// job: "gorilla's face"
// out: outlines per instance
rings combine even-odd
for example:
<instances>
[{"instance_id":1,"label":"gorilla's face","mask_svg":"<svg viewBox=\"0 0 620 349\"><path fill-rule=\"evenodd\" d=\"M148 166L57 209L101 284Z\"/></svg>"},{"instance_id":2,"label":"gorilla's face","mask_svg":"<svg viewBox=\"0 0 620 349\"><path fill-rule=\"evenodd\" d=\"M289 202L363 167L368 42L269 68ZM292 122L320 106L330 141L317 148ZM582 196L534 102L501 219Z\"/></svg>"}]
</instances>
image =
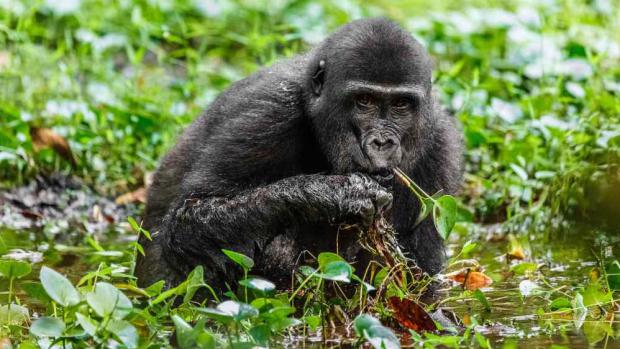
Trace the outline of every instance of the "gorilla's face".
<instances>
[{"instance_id":1,"label":"gorilla's face","mask_svg":"<svg viewBox=\"0 0 620 349\"><path fill-rule=\"evenodd\" d=\"M425 107L427 93L422 85L411 83L379 83L366 80L350 79L334 86L326 86L314 110L313 121L320 145L336 173L363 172L373 175L381 180L390 181L394 169L399 166L405 152L410 151L415 144L426 122Z\"/></svg>"},{"instance_id":2,"label":"gorilla's face","mask_svg":"<svg viewBox=\"0 0 620 349\"><path fill-rule=\"evenodd\" d=\"M362 26L353 22L331 36L313 52L307 75L309 96L308 103L308 113L314 128L314 132L323 152L335 173L363 172L389 179L393 168L398 166L405 155L414 161L424 147L425 142L433 128L431 85L431 62L423 47L409 34L395 25L385 26L378 21Z\"/></svg>"},{"instance_id":3,"label":"gorilla's face","mask_svg":"<svg viewBox=\"0 0 620 349\"><path fill-rule=\"evenodd\" d=\"M414 125L415 118L419 116L419 107L424 97L424 92L416 86L380 84L360 81L348 81L344 87L341 95L344 112L342 116L347 120L349 131L355 135L354 150L350 154L354 170L358 170L382 177L390 177L393 172L392 169L398 166L403 156L403 151L401 143L403 137Z\"/></svg>"},{"instance_id":4,"label":"gorilla's face","mask_svg":"<svg viewBox=\"0 0 620 349\"><path fill-rule=\"evenodd\" d=\"M309 114L321 149L335 173L364 172L372 175L382 182L387 183L391 180L393 169L399 166L405 154L415 157L432 127L430 108L431 98L430 69L416 67L415 62L407 64L402 63L396 68L393 64L387 69L378 69L367 62L353 66L358 69L351 69L321 60L316 71L313 75L311 84L314 96L311 100ZM380 79L367 72L378 72ZM356 62L353 58L348 62Z\"/></svg>"}]
</instances>

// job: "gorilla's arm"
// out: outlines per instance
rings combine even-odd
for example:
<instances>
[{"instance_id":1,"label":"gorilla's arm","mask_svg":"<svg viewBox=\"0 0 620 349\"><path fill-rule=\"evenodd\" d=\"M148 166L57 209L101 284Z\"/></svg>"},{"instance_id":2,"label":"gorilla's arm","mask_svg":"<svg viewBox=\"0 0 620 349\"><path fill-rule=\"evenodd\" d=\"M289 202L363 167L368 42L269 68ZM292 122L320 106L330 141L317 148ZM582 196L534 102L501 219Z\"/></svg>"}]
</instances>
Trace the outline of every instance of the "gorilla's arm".
<instances>
[{"instance_id":1,"label":"gorilla's arm","mask_svg":"<svg viewBox=\"0 0 620 349\"><path fill-rule=\"evenodd\" d=\"M195 197L175 204L163 222L160 234L164 234L163 239L164 248L169 258L173 259L177 267L196 265L200 264L209 266L210 272L221 272L217 279L229 274L224 272L228 262L227 258L219 251L223 248L231 248L254 258L256 249L261 250L269 240L286 229L302 224L322 222L344 222L357 223L374 217L374 202L384 206L389 200L389 196L367 176L357 175L346 176L313 174L288 177L273 183L246 190L231 197ZM179 270L184 273L189 270Z\"/></svg>"}]
</instances>

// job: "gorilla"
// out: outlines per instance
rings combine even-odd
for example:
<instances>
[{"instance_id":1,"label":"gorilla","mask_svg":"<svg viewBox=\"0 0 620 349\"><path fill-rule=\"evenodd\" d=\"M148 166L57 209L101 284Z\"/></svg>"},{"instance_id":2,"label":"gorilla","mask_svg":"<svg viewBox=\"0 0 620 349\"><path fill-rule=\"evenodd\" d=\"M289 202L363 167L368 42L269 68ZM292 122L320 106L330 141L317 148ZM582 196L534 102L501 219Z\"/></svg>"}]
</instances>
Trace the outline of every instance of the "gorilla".
<instances>
[{"instance_id":1,"label":"gorilla","mask_svg":"<svg viewBox=\"0 0 620 349\"><path fill-rule=\"evenodd\" d=\"M220 251L227 248L255 259L253 274L265 277L282 287L305 252L316 255L323 251L335 251L354 263L362 260L357 235L347 231L344 226L368 226L378 214L386 217L393 226L402 249L421 269L430 274L439 273L445 260L443 244L430 217L415 225L420 206L416 197L394 179L393 169L399 167L427 192L455 193L461 178L462 143L458 122L439 105L432 86L432 62L422 45L395 23L381 18L354 21L342 27L309 52L278 63L237 82L218 96L206 111L187 128L174 147L163 159L149 188L143 226L151 232L152 239L139 238L146 255L138 257L135 272L140 286L144 287L163 279L168 287L176 286L198 265L204 266L206 282L216 288L234 284L241 276L241 270Z\"/></svg>"}]
</instances>

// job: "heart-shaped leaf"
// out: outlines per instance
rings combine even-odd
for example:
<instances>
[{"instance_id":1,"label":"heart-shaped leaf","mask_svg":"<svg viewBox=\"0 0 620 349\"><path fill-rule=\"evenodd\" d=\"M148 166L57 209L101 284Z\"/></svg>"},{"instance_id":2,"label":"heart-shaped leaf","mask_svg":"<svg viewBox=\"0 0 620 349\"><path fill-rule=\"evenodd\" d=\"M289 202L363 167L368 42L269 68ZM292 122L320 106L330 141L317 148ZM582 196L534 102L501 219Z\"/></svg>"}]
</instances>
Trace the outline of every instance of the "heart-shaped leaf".
<instances>
[{"instance_id":1,"label":"heart-shaped leaf","mask_svg":"<svg viewBox=\"0 0 620 349\"><path fill-rule=\"evenodd\" d=\"M231 321L239 321L250 318L255 317L259 315L259 311L255 308L248 304L229 300L221 303L215 308L199 308L198 310L204 313L209 317L224 323L227 323Z\"/></svg>"},{"instance_id":2,"label":"heart-shaped leaf","mask_svg":"<svg viewBox=\"0 0 620 349\"><path fill-rule=\"evenodd\" d=\"M560 297L553 299L549 306L552 311L556 311L566 309L572 309L572 305L570 300L566 297Z\"/></svg>"},{"instance_id":3,"label":"heart-shaped leaf","mask_svg":"<svg viewBox=\"0 0 620 349\"><path fill-rule=\"evenodd\" d=\"M239 281L239 284L253 290L258 291L262 293L268 293L275 290L276 285L271 282L263 279L257 278L251 278Z\"/></svg>"},{"instance_id":4,"label":"heart-shaped leaf","mask_svg":"<svg viewBox=\"0 0 620 349\"><path fill-rule=\"evenodd\" d=\"M247 271L252 269L254 265L254 261L249 257L243 254L229 250L225 249L222 249L222 252L230 259L241 266L243 269Z\"/></svg>"},{"instance_id":5,"label":"heart-shaped leaf","mask_svg":"<svg viewBox=\"0 0 620 349\"><path fill-rule=\"evenodd\" d=\"M23 306L13 303L9 305L8 304L0 306L0 326L9 325L20 325L26 322L29 318L29 312L27 308Z\"/></svg>"},{"instance_id":6,"label":"heart-shaped leaf","mask_svg":"<svg viewBox=\"0 0 620 349\"><path fill-rule=\"evenodd\" d=\"M106 328L108 330L117 336L120 341L129 349L137 348L138 344L138 333L135 327L128 322L123 320L119 320L111 319Z\"/></svg>"},{"instance_id":7,"label":"heart-shaped leaf","mask_svg":"<svg viewBox=\"0 0 620 349\"><path fill-rule=\"evenodd\" d=\"M316 275L314 276L324 279L328 280L346 282L350 282L353 269L350 264L344 261L334 261L328 263L323 269L321 273L314 274Z\"/></svg>"},{"instance_id":8,"label":"heart-shaped leaf","mask_svg":"<svg viewBox=\"0 0 620 349\"><path fill-rule=\"evenodd\" d=\"M189 274L185 282L187 286L186 287L186 291L183 300L184 304L192 300L197 290L205 285L204 280L204 271L203 266L199 265Z\"/></svg>"},{"instance_id":9,"label":"heart-shaped leaf","mask_svg":"<svg viewBox=\"0 0 620 349\"><path fill-rule=\"evenodd\" d=\"M323 252L321 253L320 253L317 259L318 259L318 265L320 269L325 267L325 266L331 262L340 261L344 261L346 262L342 257L335 253L329 252Z\"/></svg>"},{"instance_id":10,"label":"heart-shaped leaf","mask_svg":"<svg viewBox=\"0 0 620 349\"><path fill-rule=\"evenodd\" d=\"M66 327L63 321L57 318L49 317L42 317L33 322L30 328L30 332L34 335L38 337L61 337Z\"/></svg>"},{"instance_id":11,"label":"heart-shaped leaf","mask_svg":"<svg viewBox=\"0 0 620 349\"><path fill-rule=\"evenodd\" d=\"M89 305L99 316L104 317L111 315L114 319L122 319L131 312L133 306L130 300L119 290L111 284L103 282L100 282L95 285L95 291L86 295L86 299Z\"/></svg>"},{"instance_id":12,"label":"heart-shaped leaf","mask_svg":"<svg viewBox=\"0 0 620 349\"><path fill-rule=\"evenodd\" d=\"M20 278L29 274L32 270L30 264L22 261L12 260L0 260L0 275L1 275L9 279L14 278Z\"/></svg>"},{"instance_id":13,"label":"heart-shaped leaf","mask_svg":"<svg viewBox=\"0 0 620 349\"><path fill-rule=\"evenodd\" d=\"M80 295L68 279L59 273L45 266L40 270L40 280L47 294L57 303L63 306L70 306L78 304L80 301Z\"/></svg>"},{"instance_id":14,"label":"heart-shaped leaf","mask_svg":"<svg viewBox=\"0 0 620 349\"><path fill-rule=\"evenodd\" d=\"M87 333L91 336L95 336L97 331L98 323L95 321L84 315L80 313L76 313L76 315L77 321L80 325L85 331Z\"/></svg>"},{"instance_id":15,"label":"heart-shaped leaf","mask_svg":"<svg viewBox=\"0 0 620 349\"><path fill-rule=\"evenodd\" d=\"M444 240L447 239L454 226L456 222L457 212L457 205L456 201L453 196L448 195L444 195L437 199L433 208L433 213L435 226L439 234Z\"/></svg>"},{"instance_id":16,"label":"heart-shaped leaf","mask_svg":"<svg viewBox=\"0 0 620 349\"><path fill-rule=\"evenodd\" d=\"M396 349L400 348L400 343L397 337L390 329L385 327L375 318L369 315L363 314L357 317L354 322L354 328L359 337L363 337L376 349Z\"/></svg>"}]
</instances>

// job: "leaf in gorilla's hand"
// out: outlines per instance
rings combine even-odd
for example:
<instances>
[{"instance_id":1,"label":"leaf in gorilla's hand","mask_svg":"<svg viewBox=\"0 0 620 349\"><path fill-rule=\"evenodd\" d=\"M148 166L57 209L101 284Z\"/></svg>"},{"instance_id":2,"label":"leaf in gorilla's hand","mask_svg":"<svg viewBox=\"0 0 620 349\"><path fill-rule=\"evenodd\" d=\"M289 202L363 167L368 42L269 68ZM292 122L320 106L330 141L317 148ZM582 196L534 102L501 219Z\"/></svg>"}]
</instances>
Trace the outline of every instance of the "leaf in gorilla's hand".
<instances>
[{"instance_id":1,"label":"leaf in gorilla's hand","mask_svg":"<svg viewBox=\"0 0 620 349\"><path fill-rule=\"evenodd\" d=\"M457 210L457 204L455 198L449 195L444 195L437 199L433 208L433 215L435 226L440 235L444 240L448 237L454 226L456 222Z\"/></svg>"},{"instance_id":2,"label":"leaf in gorilla's hand","mask_svg":"<svg viewBox=\"0 0 620 349\"><path fill-rule=\"evenodd\" d=\"M398 297L391 297L389 300L390 307L393 312L394 318L398 321L401 326L418 332L423 331L437 331L437 326L425 309L417 303L411 300L405 298L401 299Z\"/></svg>"}]
</instances>

